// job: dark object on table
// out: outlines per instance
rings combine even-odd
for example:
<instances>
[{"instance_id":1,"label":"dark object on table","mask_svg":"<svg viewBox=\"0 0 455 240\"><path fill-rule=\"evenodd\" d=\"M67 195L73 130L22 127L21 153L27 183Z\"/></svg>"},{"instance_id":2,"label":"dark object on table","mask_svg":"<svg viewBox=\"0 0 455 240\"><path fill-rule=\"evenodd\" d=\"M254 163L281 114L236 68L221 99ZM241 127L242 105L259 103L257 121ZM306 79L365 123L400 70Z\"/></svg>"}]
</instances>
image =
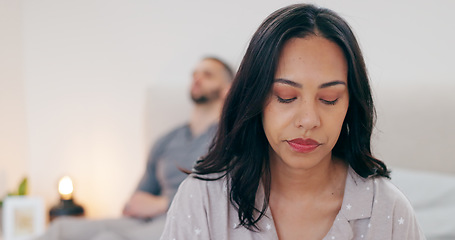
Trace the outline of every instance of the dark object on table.
<instances>
[{"instance_id":1,"label":"dark object on table","mask_svg":"<svg viewBox=\"0 0 455 240\"><path fill-rule=\"evenodd\" d=\"M61 199L58 205L51 208L50 213L49 211L50 221L51 221L55 218L61 216L82 216L84 215L84 211L83 207L75 203L74 203L73 199L69 199L67 200Z\"/></svg>"}]
</instances>

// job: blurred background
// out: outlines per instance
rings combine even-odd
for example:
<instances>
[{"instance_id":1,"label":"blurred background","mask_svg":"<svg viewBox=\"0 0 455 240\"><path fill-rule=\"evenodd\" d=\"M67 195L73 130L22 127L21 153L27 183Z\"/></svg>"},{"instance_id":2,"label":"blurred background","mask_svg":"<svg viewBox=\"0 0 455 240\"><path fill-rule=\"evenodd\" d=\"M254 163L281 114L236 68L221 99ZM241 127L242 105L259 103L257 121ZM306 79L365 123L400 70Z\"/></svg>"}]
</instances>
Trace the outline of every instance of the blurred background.
<instances>
[{"instance_id":1,"label":"blurred background","mask_svg":"<svg viewBox=\"0 0 455 240\"><path fill-rule=\"evenodd\" d=\"M192 69L201 57L208 54L219 56L237 67L254 31L268 14L295 1L220 1L84 0L72 1L50 0L0 0L0 198L17 186L23 177L28 177L31 195L42 196L49 207L58 202L57 181L64 175L70 175L74 182L75 200L85 207L88 217L99 218L120 216L122 207L136 186L145 168L146 157L153 141L172 125L184 121L189 104L188 89ZM325 0L311 2L338 11L353 27L365 56L377 105L378 121L374 136L374 152L390 166L415 170L424 170L443 175L455 175L455 112L455 45L455 33L453 29L455 2L447 0L423 1L404 0L396 1Z\"/></svg>"}]
</instances>

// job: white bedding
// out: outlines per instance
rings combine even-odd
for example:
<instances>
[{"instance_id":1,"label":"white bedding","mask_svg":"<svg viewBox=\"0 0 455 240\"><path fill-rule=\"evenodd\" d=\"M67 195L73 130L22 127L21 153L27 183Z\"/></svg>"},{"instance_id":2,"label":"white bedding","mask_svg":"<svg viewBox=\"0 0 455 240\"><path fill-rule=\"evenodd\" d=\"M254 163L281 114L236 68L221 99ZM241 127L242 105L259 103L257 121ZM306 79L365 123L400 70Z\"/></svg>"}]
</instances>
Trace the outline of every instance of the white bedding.
<instances>
[{"instance_id":1,"label":"white bedding","mask_svg":"<svg viewBox=\"0 0 455 240\"><path fill-rule=\"evenodd\" d=\"M429 172L404 169L400 168L392 168L392 182L407 196L414 208L419 222L428 240L455 240L455 176Z\"/></svg>"}]
</instances>

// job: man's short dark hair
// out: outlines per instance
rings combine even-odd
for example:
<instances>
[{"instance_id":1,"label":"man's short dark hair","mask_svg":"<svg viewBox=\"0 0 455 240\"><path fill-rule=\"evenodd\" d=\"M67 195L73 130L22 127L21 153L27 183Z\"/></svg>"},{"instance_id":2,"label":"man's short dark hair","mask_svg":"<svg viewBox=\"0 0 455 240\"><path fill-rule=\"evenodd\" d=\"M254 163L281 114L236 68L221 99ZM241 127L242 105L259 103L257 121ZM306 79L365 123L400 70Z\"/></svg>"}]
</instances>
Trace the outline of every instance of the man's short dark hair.
<instances>
[{"instance_id":1,"label":"man's short dark hair","mask_svg":"<svg viewBox=\"0 0 455 240\"><path fill-rule=\"evenodd\" d=\"M228 64L224 61L217 57L211 56L206 56L208 57L204 57L203 60L211 60L215 61L219 63L223 66L229 77L229 82L231 82L233 80L234 76L234 72L230 66L229 64Z\"/></svg>"}]
</instances>

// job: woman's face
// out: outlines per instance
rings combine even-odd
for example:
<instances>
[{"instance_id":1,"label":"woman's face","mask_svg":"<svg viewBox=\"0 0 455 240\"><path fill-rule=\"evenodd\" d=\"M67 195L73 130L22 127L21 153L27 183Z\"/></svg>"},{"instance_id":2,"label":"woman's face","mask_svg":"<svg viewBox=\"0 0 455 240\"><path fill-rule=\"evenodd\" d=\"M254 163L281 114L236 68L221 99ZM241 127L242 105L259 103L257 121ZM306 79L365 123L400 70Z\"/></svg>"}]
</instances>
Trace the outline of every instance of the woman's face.
<instances>
[{"instance_id":1,"label":"woman's face","mask_svg":"<svg viewBox=\"0 0 455 240\"><path fill-rule=\"evenodd\" d=\"M342 50L338 45L324 38L316 36L301 38L292 38L285 44L280 56L272 91L265 105L262 119L265 133L271 148L270 160L274 163L294 169L310 169L331 160L331 152L338 139L349 104L349 97L347 85L347 76L348 72L347 63Z\"/></svg>"}]
</instances>

